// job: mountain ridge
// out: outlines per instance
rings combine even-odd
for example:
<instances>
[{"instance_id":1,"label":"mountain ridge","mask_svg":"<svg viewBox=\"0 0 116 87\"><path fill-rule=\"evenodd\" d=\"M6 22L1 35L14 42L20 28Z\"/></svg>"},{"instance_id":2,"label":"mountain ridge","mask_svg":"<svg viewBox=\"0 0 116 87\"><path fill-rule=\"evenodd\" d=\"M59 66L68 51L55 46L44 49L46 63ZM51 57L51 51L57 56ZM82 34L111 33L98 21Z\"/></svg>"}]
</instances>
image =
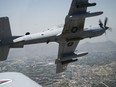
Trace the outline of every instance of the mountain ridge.
<instances>
[{"instance_id":1,"label":"mountain ridge","mask_svg":"<svg viewBox=\"0 0 116 87\"><path fill-rule=\"evenodd\" d=\"M87 42L83 44L78 47L79 51L83 51L86 50L84 51L95 52L105 52L112 51L116 51L116 43L115 43L111 41L106 41L104 42L94 42L96 43Z\"/></svg>"}]
</instances>

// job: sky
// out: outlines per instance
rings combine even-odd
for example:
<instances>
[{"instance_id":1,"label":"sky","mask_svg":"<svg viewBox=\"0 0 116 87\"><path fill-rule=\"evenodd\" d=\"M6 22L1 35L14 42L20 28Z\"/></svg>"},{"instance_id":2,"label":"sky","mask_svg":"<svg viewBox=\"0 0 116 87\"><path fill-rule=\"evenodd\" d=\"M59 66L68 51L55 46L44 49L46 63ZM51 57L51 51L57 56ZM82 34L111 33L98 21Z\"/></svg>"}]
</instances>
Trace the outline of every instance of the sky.
<instances>
[{"instance_id":1,"label":"sky","mask_svg":"<svg viewBox=\"0 0 116 87\"><path fill-rule=\"evenodd\" d=\"M35 33L47 30L49 28L62 24L64 24L64 20L66 16L68 13L70 6L72 0L0 0L0 17L4 17L5 16L9 17L12 33L14 35L24 35L26 32ZM115 24L116 14L116 0L89 0L89 2L95 2L98 4L94 7L88 8L88 11L93 12L99 11L103 11L105 13L102 15L97 17L89 18L86 19L85 28L98 27L98 20L100 19L104 20L105 17L109 17L108 26L112 28L112 32L108 31L107 31L106 35L103 35L99 37L91 39L86 39L85 41L95 42L98 41L98 42L105 41L109 40L112 41L116 42L116 28Z\"/></svg>"}]
</instances>

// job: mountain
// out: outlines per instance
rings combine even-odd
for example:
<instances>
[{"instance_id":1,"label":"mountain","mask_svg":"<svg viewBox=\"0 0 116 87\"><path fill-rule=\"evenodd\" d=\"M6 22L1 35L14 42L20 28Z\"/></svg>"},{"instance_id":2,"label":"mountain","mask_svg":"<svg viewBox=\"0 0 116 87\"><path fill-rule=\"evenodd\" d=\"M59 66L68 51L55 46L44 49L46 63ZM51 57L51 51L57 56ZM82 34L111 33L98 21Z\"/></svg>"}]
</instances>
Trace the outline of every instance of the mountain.
<instances>
[{"instance_id":1,"label":"mountain","mask_svg":"<svg viewBox=\"0 0 116 87\"><path fill-rule=\"evenodd\" d=\"M81 52L82 51L88 51L89 54L88 55L81 58L79 60L78 64L83 65L88 65L92 66L97 65L103 65L111 63L114 61L116 61L115 55L116 53L116 43L109 41L105 41L107 42L102 42L92 43L88 42L83 44L79 46L78 50Z\"/></svg>"},{"instance_id":2,"label":"mountain","mask_svg":"<svg viewBox=\"0 0 116 87\"><path fill-rule=\"evenodd\" d=\"M90 43L90 42L79 45L78 48L79 51L88 51L89 53L89 54L83 57L77 59L79 59L77 62L69 64L66 71L64 73L58 74L55 73L56 67L54 63L54 62L57 57L58 48L58 44L51 43L47 45L45 44L39 44L26 46L22 49L11 49L10 54L8 60L1 62L0 63L0 72L20 72L26 75L43 86L44 87L106 87L103 85L107 85L109 87L115 87L116 77L116 56L115 58L116 50L116 45L115 43L110 41L105 41L107 42Z\"/></svg>"},{"instance_id":3,"label":"mountain","mask_svg":"<svg viewBox=\"0 0 116 87\"><path fill-rule=\"evenodd\" d=\"M83 44L78 47L79 49L77 50L81 51L85 51L83 50L90 52L103 52L116 51L116 43L115 43L111 41L106 41L104 42L99 42L93 43L87 42Z\"/></svg>"}]
</instances>

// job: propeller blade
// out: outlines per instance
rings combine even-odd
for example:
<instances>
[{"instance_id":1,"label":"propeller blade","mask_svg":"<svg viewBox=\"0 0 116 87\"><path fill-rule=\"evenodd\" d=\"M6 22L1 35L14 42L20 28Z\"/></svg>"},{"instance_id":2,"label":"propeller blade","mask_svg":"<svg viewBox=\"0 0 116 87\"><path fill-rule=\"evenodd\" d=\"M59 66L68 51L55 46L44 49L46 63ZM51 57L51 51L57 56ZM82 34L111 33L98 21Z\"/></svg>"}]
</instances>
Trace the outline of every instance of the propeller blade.
<instances>
[{"instance_id":1,"label":"propeller blade","mask_svg":"<svg viewBox=\"0 0 116 87\"><path fill-rule=\"evenodd\" d=\"M106 26L107 24L108 18L106 16L104 23L104 27L107 28Z\"/></svg>"},{"instance_id":2,"label":"propeller blade","mask_svg":"<svg viewBox=\"0 0 116 87\"><path fill-rule=\"evenodd\" d=\"M99 24L101 28L103 28L103 24L101 20L99 20Z\"/></svg>"},{"instance_id":3,"label":"propeller blade","mask_svg":"<svg viewBox=\"0 0 116 87\"><path fill-rule=\"evenodd\" d=\"M99 21L99 26L103 29L112 31L113 30L109 27L107 27L108 18L106 17L104 21L104 25L101 20L100 18Z\"/></svg>"}]
</instances>

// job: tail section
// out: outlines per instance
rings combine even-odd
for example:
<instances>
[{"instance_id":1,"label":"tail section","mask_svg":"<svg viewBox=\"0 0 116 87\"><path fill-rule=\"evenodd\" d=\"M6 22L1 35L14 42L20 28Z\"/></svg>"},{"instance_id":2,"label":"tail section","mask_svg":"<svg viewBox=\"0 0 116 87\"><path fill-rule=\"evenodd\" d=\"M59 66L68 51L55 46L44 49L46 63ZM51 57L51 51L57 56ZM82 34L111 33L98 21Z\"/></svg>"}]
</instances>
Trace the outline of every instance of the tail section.
<instances>
[{"instance_id":1,"label":"tail section","mask_svg":"<svg viewBox=\"0 0 116 87\"><path fill-rule=\"evenodd\" d=\"M0 61L2 61L6 60L9 52L9 46L3 46L1 47L0 48Z\"/></svg>"},{"instance_id":2,"label":"tail section","mask_svg":"<svg viewBox=\"0 0 116 87\"><path fill-rule=\"evenodd\" d=\"M8 17L4 17L0 18L0 61L6 60L9 52L10 47L7 43L9 42L10 38L12 38L12 34L11 33L9 21Z\"/></svg>"},{"instance_id":3,"label":"tail section","mask_svg":"<svg viewBox=\"0 0 116 87\"><path fill-rule=\"evenodd\" d=\"M10 26L8 17L4 17L0 18L0 40L8 39L8 38L12 37Z\"/></svg>"}]
</instances>

